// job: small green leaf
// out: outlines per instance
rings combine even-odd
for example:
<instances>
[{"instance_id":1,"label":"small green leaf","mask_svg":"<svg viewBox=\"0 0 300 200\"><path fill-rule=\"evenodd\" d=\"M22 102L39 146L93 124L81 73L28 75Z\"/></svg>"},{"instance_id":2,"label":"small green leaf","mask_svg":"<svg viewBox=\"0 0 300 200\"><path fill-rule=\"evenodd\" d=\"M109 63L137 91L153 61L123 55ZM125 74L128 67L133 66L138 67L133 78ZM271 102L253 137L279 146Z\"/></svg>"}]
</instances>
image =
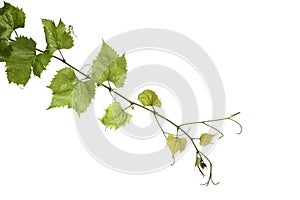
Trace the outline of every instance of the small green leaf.
<instances>
[{"instance_id":1,"label":"small green leaf","mask_svg":"<svg viewBox=\"0 0 300 200\"><path fill-rule=\"evenodd\" d=\"M46 67L49 63L51 59L52 56L51 55L49 51L50 50L47 50L42 53L41 53L35 57L32 64L33 68L33 71L34 75L40 77L42 72L46 69Z\"/></svg>"},{"instance_id":2,"label":"small green leaf","mask_svg":"<svg viewBox=\"0 0 300 200\"><path fill-rule=\"evenodd\" d=\"M0 39L0 62L5 62L10 55L12 50L12 49L8 41L3 39Z\"/></svg>"},{"instance_id":3,"label":"small green leaf","mask_svg":"<svg viewBox=\"0 0 300 200\"><path fill-rule=\"evenodd\" d=\"M207 166L204 162L202 158L197 156L196 159L195 163L195 167L201 167L203 169L207 167Z\"/></svg>"},{"instance_id":4,"label":"small green leaf","mask_svg":"<svg viewBox=\"0 0 300 200\"><path fill-rule=\"evenodd\" d=\"M0 38L5 39L10 39L12 32L18 28L23 28L25 24L25 13L20 9L11 5L11 4L4 2L4 7L2 8L0 8Z\"/></svg>"},{"instance_id":5,"label":"small green leaf","mask_svg":"<svg viewBox=\"0 0 300 200\"><path fill-rule=\"evenodd\" d=\"M74 43L73 39L70 33L71 32L68 32L64 23L60 20L58 25L56 26L54 22L50 20L44 19L42 19L42 22L44 26L44 30L47 44L47 48L50 52L50 54L53 54L56 50L61 49L69 49L73 47L73 43Z\"/></svg>"},{"instance_id":6,"label":"small green leaf","mask_svg":"<svg viewBox=\"0 0 300 200\"><path fill-rule=\"evenodd\" d=\"M212 138L216 135L205 133L201 135L200 138L200 144L201 146L205 146L211 144L211 142Z\"/></svg>"},{"instance_id":7,"label":"small green leaf","mask_svg":"<svg viewBox=\"0 0 300 200\"><path fill-rule=\"evenodd\" d=\"M6 63L6 67L7 77L10 84L11 82L25 86L30 78L31 72L31 68L32 62L36 55L36 42L31 39L29 39L25 37L18 37L15 42L11 42L11 45L12 51L9 57L7 58Z\"/></svg>"},{"instance_id":8,"label":"small green leaf","mask_svg":"<svg viewBox=\"0 0 300 200\"><path fill-rule=\"evenodd\" d=\"M127 71L126 67L127 63L126 62L125 55L120 56L108 45L103 41L103 44L100 52L97 57L93 62L92 69L93 69L93 73L92 78L96 81L98 86L101 86L105 81L109 81L113 83L118 88L122 87L124 84L126 77Z\"/></svg>"},{"instance_id":9,"label":"small green leaf","mask_svg":"<svg viewBox=\"0 0 300 200\"><path fill-rule=\"evenodd\" d=\"M176 137L172 134L169 134L167 140L167 145L169 148L172 154L173 159L175 155L175 154L180 151L180 152L184 151L184 150L186 147L187 142L186 138L182 138Z\"/></svg>"},{"instance_id":10,"label":"small green leaf","mask_svg":"<svg viewBox=\"0 0 300 200\"><path fill-rule=\"evenodd\" d=\"M106 113L105 114L100 120L105 126L109 128L113 128L117 129L122 126L124 126L128 123L129 123L132 117L133 116L124 111L119 102L114 102L106 109Z\"/></svg>"},{"instance_id":11,"label":"small green leaf","mask_svg":"<svg viewBox=\"0 0 300 200\"><path fill-rule=\"evenodd\" d=\"M161 102L157 95L154 91L150 90L145 90L140 94L139 94L138 98L141 103L145 106L154 106L161 107Z\"/></svg>"},{"instance_id":12,"label":"small green leaf","mask_svg":"<svg viewBox=\"0 0 300 200\"><path fill-rule=\"evenodd\" d=\"M95 86L94 82L90 80L85 82L80 81L76 76L74 70L70 68L64 68L59 70L56 75L53 79L49 87L53 91L53 95L50 107L48 109L57 107L66 106L69 108L73 108L79 115L84 112L85 112L95 95Z\"/></svg>"},{"instance_id":13,"label":"small green leaf","mask_svg":"<svg viewBox=\"0 0 300 200\"><path fill-rule=\"evenodd\" d=\"M197 156L196 159L195 163L195 167L196 167L200 164L201 158Z\"/></svg>"},{"instance_id":14,"label":"small green leaf","mask_svg":"<svg viewBox=\"0 0 300 200\"><path fill-rule=\"evenodd\" d=\"M204 162L202 158L200 161L200 166L202 169L207 168L207 166Z\"/></svg>"}]
</instances>

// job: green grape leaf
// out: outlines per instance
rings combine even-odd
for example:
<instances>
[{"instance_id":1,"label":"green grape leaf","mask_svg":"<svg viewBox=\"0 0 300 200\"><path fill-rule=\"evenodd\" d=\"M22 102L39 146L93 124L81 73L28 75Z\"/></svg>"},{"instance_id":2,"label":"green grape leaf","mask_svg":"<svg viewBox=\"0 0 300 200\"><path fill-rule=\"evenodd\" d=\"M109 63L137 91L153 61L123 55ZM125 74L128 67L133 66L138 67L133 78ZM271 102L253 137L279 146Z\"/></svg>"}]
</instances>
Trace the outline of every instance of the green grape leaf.
<instances>
[{"instance_id":1,"label":"green grape leaf","mask_svg":"<svg viewBox=\"0 0 300 200\"><path fill-rule=\"evenodd\" d=\"M180 151L180 152L184 151L185 147L186 149L187 139L185 138L181 138L177 137L172 134L169 134L167 140L167 145L170 150L172 154L173 159L175 155L175 154Z\"/></svg>"},{"instance_id":2,"label":"green grape leaf","mask_svg":"<svg viewBox=\"0 0 300 200\"><path fill-rule=\"evenodd\" d=\"M211 142L212 138L216 135L205 133L201 135L200 138L200 145L202 146L206 146L212 143Z\"/></svg>"},{"instance_id":3,"label":"green grape leaf","mask_svg":"<svg viewBox=\"0 0 300 200\"><path fill-rule=\"evenodd\" d=\"M145 90L140 94L139 93L138 98L141 103L145 106L154 106L161 107L161 102L157 95L154 91L150 90Z\"/></svg>"},{"instance_id":4,"label":"green grape leaf","mask_svg":"<svg viewBox=\"0 0 300 200\"><path fill-rule=\"evenodd\" d=\"M93 62L92 69L93 69L93 73L92 78L96 81L98 86L101 86L105 81L109 81L113 83L118 88L122 87L124 84L126 77L127 71L126 67L127 65L125 57L125 55L120 56L108 45L103 40L103 44L100 52L97 57Z\"/></svg>"},{"instance_id":5,"label":"green grape leaf","mask_svg":"<svg viewBox=\"0 0 300 200\"><path fill-rule=\"evenodd\" d=\"M0 39L0 62L5 62L10 55L12 50L12 49L8 41L6 40Z\"/></svg>"},{"instance_id":6,"label":"green grape leaf","mask_svg":"<svg viewBox=\"0 0 300 200\"><path fill-rule=\"evenodd\" d=\"M50 50L47 50L42 53L41 53L35 57L32 64L33 68L33 71L34 75L40 77L42 72L46 69L46 67L49 63L51 59L52 56L51 55L49 51Z\"/></svg>"},{"instance_id":7,"label":"green grape leaf","mask_svg":"<svg viewBox=\"0 0 300 200\"><path fill-rule=\"evenodd\" d=\"M69 49L73 47L74 43L73 39L70 33L71 32L68 32L64 23L60 20L57 26L55 24L53 21L45 19L42 19L42 23L44 26L44 30L47 44L47 48L50 52L50 54L53 54L56 50L61 49Z\"/></svg>"},{"instance_id":8,"label":"green grape leaf","mask_svg":"<svg viewBox=\"0 0 300 200\"><path fill-rule=\"evenodd\" d=\"M113 102L113 103L109 105L109 106L106 110L105 114L100 120L106 127L111 129L113 128L117 129L122 126L124 126L128 123L129 123L132 117L132 115L131 115L124 111L124 110L119 102Z\"/></svg>"},{"instance_id":9,"label":"green grape leaf","mask_svg":"<svg viewBox=\"0 0 300 200\"><path fill-rule=\"evenodd\" d=\"M50 107L47 109L58 107L66 106L69 108L73 108L78 113L79 117L81 113L85 112L95 95L95 83L91 80L85 82L81 81L77 78L73 69L67 67L58 71L48 88L52 89L53 95Z\"/></svg>"},{"instance_id":10,"label":"green grape leaf","mask_svg":"<svg viewBox=\"0 0 300 200\"><path fill-rule=\"evenodd\" d=\"M20 9L11 5L11 4L4 2L4 7L0 8L0 38L5 39L10 39L12 32L18 28L23 28L25 24L25 13Z\"/></svg>"},{"instance_id":11,"label":"green grape leaf","mask_svg":"<svg viewBox=\"0 0 300 200\"><path fill-rule=\"evenodd\" d=\"M75 110L78 114L80 117L80 114L85 112L89 106L92 100L95 96L95 82L92 80L91 80L83 82L84 81L77 81L77 83L75 84L73 96L73 106Z\"/></svg>"},{"instance_id":12,"label":"green grape leaf","mask_svg":"<svg viewBox=\"0 0 300 200\"><path fill-rule=\"evenodd\" d=\"M197 156L196 159L195 163L195 167L201 167L203 169L207 167L207 166L204 162L202 158Z\"/></svg>"},{"instance_id":13,"label":"green grape leaf","mask_svg":"<svg viewBox=\"0 0 300 200\"><path fill-rule=\"evenodd\" d=\"M36 44L34 40L26 38L27 37L18 37L15 42L11 42L11 45L12 51L9 57L7 58L6 63L6 67L7 77L10 84L12 82L17 84L18 85L23 85L25 86L30 78L32 61L33 61L36 55Z\"/></svg>"},{"instance_id":14,"label":"green grape leaf","mask_svg":"<svg viewBox=\"0 0 300 200\"><path fill-rule=\"evenodd\" d=\"M77 78L73 70L69 68L64 68L60 70L59 70L51 82L50 86L47 87L53 91L53 95L50 107L47 109L64 106L68 106L68 108L73 108L73 94L74 82L75 84Z\"/></svg>"}]
</instances>

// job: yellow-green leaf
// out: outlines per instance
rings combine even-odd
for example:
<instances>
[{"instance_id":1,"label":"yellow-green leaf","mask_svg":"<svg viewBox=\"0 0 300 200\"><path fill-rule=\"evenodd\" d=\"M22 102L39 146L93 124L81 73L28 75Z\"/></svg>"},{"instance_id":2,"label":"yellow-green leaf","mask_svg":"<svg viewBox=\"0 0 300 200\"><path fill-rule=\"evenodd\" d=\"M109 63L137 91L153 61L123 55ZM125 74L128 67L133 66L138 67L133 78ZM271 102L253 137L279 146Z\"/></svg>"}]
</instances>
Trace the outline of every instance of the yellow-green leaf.
<instances>
[{"instance_id":1,"label":"yellow-green leaf","mask_svg":"<svg viewBox=\"0 0 300 200\"><path fill-rule=\"evenodd\" d=\"M196 167L200 164L201 160L201 158L197 156L196 159L195 163L195 167Z\"/></svg>"},{"instance_id":2,"label":"yellow-green leaf","mask_svg":"<svg viewBox=\"0 0 300 200\"><path fill-rule=\"evenodd\" d=\"M201 146L205 146L211 144L211 141L215 135L206 133L205 133L201 135L200 138L200 144Z\"/></svg>"},{"instance_id":3,"label":"yellow-green leaf","mask_svg":"<svg viewBox=\"0 0 300 200\"><path fill-rule=\"evenodd\" d=\"M150 90L145 90L140 94L139 93L138 98L141 103L145 106L154 106L161 107L161 102L157 95L154 91Z\"/></svg>"},{"instance_id":4,"label":"yellow-green leaf","mask_svg":"<svg viewBox=\"0 0 300 200\"><path fill-rule=\"evenodd\" d=\"M167 145L170 150L172 154L173 159L175 155L175 154L180 151L180 152L184 151L184 150L186 147L187 142L186 138L182 138L174 136L173 134L169 134L167 140Z\"/></svg>"},{"instance_id":5,"label":"yellow-green leaf","mask_svg":"<svg viewBox=\"0 0 300 200\"><path fill-rule=\"evenodd\" d=\"M124 111L124 110L119 102L115 102L111 104L110 104L108 108L107 107L105 115L99 120L104 124L102 125L104 125L109 128L113 128L117 129L122 126L124 126L128 123L129 123L132 117L132 115L131 115Z\"/></svg>"}]
</instances>

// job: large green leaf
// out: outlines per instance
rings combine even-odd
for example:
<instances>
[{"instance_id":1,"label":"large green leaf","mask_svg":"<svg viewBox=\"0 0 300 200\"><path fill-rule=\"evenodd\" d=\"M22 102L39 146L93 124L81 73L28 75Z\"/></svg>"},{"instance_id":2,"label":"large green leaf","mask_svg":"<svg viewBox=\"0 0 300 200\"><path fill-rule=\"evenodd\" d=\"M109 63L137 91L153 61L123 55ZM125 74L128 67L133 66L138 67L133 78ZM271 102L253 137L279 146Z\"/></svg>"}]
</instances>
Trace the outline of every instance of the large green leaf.
<instances>
[{"instance_id":1,"label":"large green leaf","mask_svg":"<svg viewBox=\"0 0 300 200\"><path fill-rule=\"evenodd\" d=\"M6 61L6 68L7 76L9 83L13 82L19 85L23 85L25 86L30 78L32 61L33 61L36 55L36 42L31 39L29 39L25 37L18 37L15 42L11 42L11 45L12 51Z\"/></svg>"},{"instance_id":2,"label":"large green leaf","mask_svg":"<svg viewBox=\"0 0 300 200\"><path fill-rule=\"evenodd\" d=\"M44 26L44 30L47 44L47 48L50 52L50 54L53 54L56 50L61 49L69 49L73 47L73 43L74 43L73 39L69 31L67 31L65 24L60 20L57 26L55 24L52 20L44 19L42 19L42 22Z\"/></svg>"},{"instance_id":3,"label":"large green leaf","mask_svg":"<svg viewBox=\"0 0 300 200\"><path fill-rule=\"evenodd\" d=\"M83 82L77 78L73 69L67 67L62 69L58 71L56 75L53 79L49 87L53 91L53 95L50 107L48 109L57 107L66 106L69 108L73 108L79 115L84 112L85 112L95 95L95 83L91 80Z\"/></svg>"},{"instance_id":4,"label":"large green leaf","mask_svg":"<svg viewBox=\"0 0 300 200\"><path fill-rule=\"evenodd\" d=\"M73 106L75 110L78 114L79 116L82 112L83 113L86 111L95 95L95 82L92 80L87 81L83 82L78 80L77 81L74 88L73 97Z\"/></svg>"},{"instance_id":5,"label":"large green leaf","mask_svg":"<svg viewBox=\"0 0 300 200\"><path fill-rule=\"evenodd\" d=\"M74 85L77 79L77 78L73 70L69 68L64 68L60 70L59 70L51 82L50 86L47 86L53 91L53 95L50 107L48 108L52 108L64 106L68 106L68 108L73 108L73 91Z\"/></svg>"},{"instance_id":6,"label":"large green leaf","mask_svg":"<svg viewBox=\"0 0 300 200\"><path fill-rule=\"evenodd\" d=\"M184 150L186 147L187 142L186 138L182 138L174 136L173 134L169 134L167 140L167 145L169 148L172 154L173 159L175 155L175 154L180 151L180 152L184 151Z\"/></svg>"},{"instance_id":7,"label":"large green leaf","mask_svg":"<svg viewBox=\"0 0 300 200\"><path fill-rule=\"evenodd\" d=\"M99 120L108 128L113 128L117 129L122 126L124 126L128 123L129 123L132 117L133 116L124 111L119 102L115 102L111 104L110 104L108 108L106 110L105 115Z\"/></svg>"},{"instance_id":8,"label":"large green leaf","mask_svg":"<svg viewBox=\"0 0 300 200\"><path fill-rule=\"evenodd\" d=\"M161 102L157 95L154 91L150 90L145 90L140 94L139 93L138 98L141 103L145 106L154 106L161 107Z\"/></svg>"},{"instance_id":9,"label":"large green leaf","mask_svg":"<svg viewBox=\"0 0 300 200\"><path fill-rule=\"evenodd\" d=\"M5 39L10 39L12 32L18 28L23 28L25 24L25 13L20 9L11 5L11 4L4 2L4 7L2 8L0 8L0 38Z\"/></svg>"},{"instance_id":10,"label":"large green leaf","mask_svg":"<svg viewBox=\"0 0 300 200\"><path fill-rule=\"evenodd\" d=\"M10 55L12 50L12 49L8 41L3 39L0 39L0 62L5 62Z\"/></svg>"},{"instance_id":11,"label":"large green leaf","mask_svg":"<svg viewBox=\"0 0 300 200\"><path fill-rule=\"evenodd\" d=\"M109 46L103 41L103 44L100 52L97 57L93 62L92 68L93 70L93 76L92 74L93 79L97 82L98 86L101 86L103 82L108 81L112 82L118 88L123 86L125 81L127 72L126 65L126 60L124 55L120 56Z\"/></svg>"}]
</instances>

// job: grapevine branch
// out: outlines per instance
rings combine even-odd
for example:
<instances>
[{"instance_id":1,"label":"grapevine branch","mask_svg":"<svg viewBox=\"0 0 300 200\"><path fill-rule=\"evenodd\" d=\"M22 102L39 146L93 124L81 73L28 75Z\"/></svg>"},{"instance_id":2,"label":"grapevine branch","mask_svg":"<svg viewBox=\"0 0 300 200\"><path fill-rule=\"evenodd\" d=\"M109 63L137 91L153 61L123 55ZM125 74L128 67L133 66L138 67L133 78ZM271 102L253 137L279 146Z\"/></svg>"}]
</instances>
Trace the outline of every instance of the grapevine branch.
<instances>
[{"instance_id":1,"label":"grapevine branch","mask_svg":"<svg viewBox=\"0 0 300 200\"><path fill-rule=\"evenodd\" d=\"M200 185L204 185L208 186L210 182L216 185L220 183L215 183L212 178L212 173L213 167L212 163L208 157L203 153L200 151L196 144L194 140L200 138L192 138L182 127L184 126L198 124L202 124L211 128L215 130L221 135L219 139L225 135L221 132L221 131L207 123L219 121L229 120L235 123L240 127L240 131L238 133L239 135L242 131L242 125L238 122L232 118L239 114L240 114L240 112L233 114L228 117L210 120L195 122L184 123L179 125L162 115L157 112L153 106L152 105L152 110L146 107L127 98L118 92L113 89L109 83L109 86L102 84L103 87L107 89L110 93L113 93L126 101L130 104L128 107L133 106L137 106L153 114L158 125L165 139L167 139L166 133L159 122L157 117L159 117L163 119L174 126L176 128L177 132L177 133L181 132L189 139L196 151L196 156L200 157L203 161L203 157L209 164L209 176L207 182ZM89 79L91 78L86 74L81 71L70 64L64 59L58 58L60 57L53 56L53 58L57 59L70 67L82 75ZM198 169L203 176L204 176L204 172L202 170L198 165L197 167ZM41 52L43 51L39 50L37 50Z\"/></svg>"},{"instance_id":2,"label":"grapevine branch","mask_svg":"<svg viewBox=\"0 0 300 200\"><path fill-rule=\"evenodd\" d=\"M81 80L93 80L86 83L90 83L95 87L96 82L93 77L89 72L85 73L68 62L63 55L61 49L69 49L74 45L71 33L76 37L74 33L73 26L69 26L67 31L65 25L61 20L57 26L55 24L52 20L42 19L47 43L47 47L54 47L54 51L58 50L59 56L54 56L52 52L48 57L47 50L43 50L36 48L36 43L32 39L24 38L20 38L16 30L18 28L24 28L25 24L25 13L21 10L5 2L0 14L0 15L11 16L8 20L7 17L0 18L0 27L1 31L0 38L0 54L0 62L6 61L10 58L15 62L7 62L11 64L23 59L24 63L20 66L28 67L31 62L38 60L37 71L43 64L43 70L36 72L34 70L34 74L39 76L39 75L49 63L51 57L61 62L70 68L61 69L65 72L70 72L71 75L76 78L74 71L86 78ZM158 112L153 106L161 106L161 103L156 94L152 91L148 90L157 99L156 103L145 104L144 102L139 99L141 104L133 101L121 94L112 87L109 79L104 79L108 81L108 85L101 83L99 86L105 87L116 102L116 96L128 102L129 106L119 109L122 111L135 106L140 108L153 114L156 122L162 134L167 141L167 144L172 143L175 139L175 144L172 151L170 145L169 147L172 152L172 156L175 162L174 154L184 149L188 139L192 144L196 152L196 161L195 165L203 176L205 176L204 170L209 170L209 176L207 181L204 185L208 185L210 182L216 185L212 178L212 173L213 167L212 163L209 159L199 148L195 142L195 140L200 140L200 145L204 146L210 143L210 140L203 145L203 137L212 137L215 135L207 134L202 134L200 137L196 138L191 137L188 133L189 129L185 130L186 126L199 125L203 125L212 129L219 134L219 139L224 136L223 132L211 124L212 122L223 121L230 121L239 126L238 135L242 132L243 129L241 124L233 118L240 113L239 112L226 117L217 119L193 122L186 122L182 124L178 124ZM7 71L8 73L8 80L17 84L21 84L25 85L29 79L26 73L25 74L12 66L10 66L11 69ZM159 120L161 119L174 126L176 130L176 134L172 134L165 131ZM11 33L7 38L7 35L1 33L9 33L10 31L15 33L16 40L11 39ZM123 70L127 73L126 66L119 66L115 71L122 73L123 72L119 67L124 67ZM43 55L32 58L37 51ZM32 57L24 60L24 55L29 55ZM67 104L63 103L52 106L57 107ZM16 50L12 56L11 52L14 46ZM44 61L49 58L45 67L44 65ZM7 42L14 42L11 47ZM20 74L15 74L15 70L22 73ZM51 88L54 92L58 88ZM78 115L79 114L85 111L79 110ZM179 136L186 136L183 138L179 138ZM73 107L77 112L76 107ZM207 167L206 163L210 164ZM108 49L111 47L105 47ZM31 67L29 72L31 73ZM20 77L15 76L20 75Z\"/></svg>"},{"instance_id":3,"label":"grapevine branch","mask_svg":"<svg viewBox=\"0 0 300 200\"><path fill-rule=\"evenodd\" d=\"M232 118L239 114L240 114L240 112L233 114L228 117L211 120L207 120L203 121L195 122L184 123L179 125L162 115L157 112L153 106L152 105L152 110L146 107L127 98L118 92L113 89L110 84L108 86L104 84L102 84L103 87L107 89L110 93L113 93L126 101L130 104L128 107L132 106L136 106L141 108L153 114L158 125L165 139L167 139L166 133L159 122L157 117L159 117L163 119L174 126L177 130L177 134L181 132L189 139L196 151L196 156L198 156L201 160L205 159L209 164L209 175L208 179L206 183L202 184L208 186L210 182L215 185L219 184L213 181L212 176L212 171L213 167L212 163L208 157L203 153L201 152L194 141L196 139L200 139L198 138L192 138L182 127L184 126L198 124L202 124L211 128L218 132L221 136L220 135L219 139L225 135L221 132L221 131L214 127L208 124L209 123L219 121L229 120L237 124L240 128L239 135L242 131L242 125L238 122ZM60 53L62 57L63 58L60 58L56 56L51 56L54 58L60 61L87 78L87 79L91 79L91 77L75 67L66 61L63 56L61 52ZM198 165L197 167L198 169L203 176L204 176L204 172L202 170ZM36 51L43 52L42 50L38 49Z\"/></svg>"},{"instance_id":4,"label":"grapevine branch","mask_svg":"<svg viewBox=\"0 0 300 200\"><path fill-rule=\"evenodd\" d=\"M107 89L110 94L113 93L126 101L130 104L127 108L132 106L136 106L141 108L153 114L158 125L165 139L167 140L167 135L168 133L164 130L159 121L158 118L159 117L172 125L176 128L177 136L180 132L188 138L192 144L196 151L196 157L201 159L203 162L204 158L209 164L209 176L207 182L202 185L208 186L211 181L214 185L218 184L213 181L212 176L212 172L213 166L211 162L207 156L200 151L194 140L198 140L201 138L193 138L182 128L188 125L202 124L216 131L220 135L219 139L225 135L221 131L208 123L219 121L229 120L237 124L240 128L238 134L242 133L242 125L238 122L232 118L239 114L239 112L224 118L194 122L183 123L179 125L157 112L152 105L152 110L147 107L133 101L127 98L123 95L113 89L110 84L106 85L102 84L103 87ZM60 57L53 55L51 56L74 70L83 76L87 79L91 79L91 77L75 67L68 62L64 57L61 51L59 50ZM203 169L198 164L197 168L204 177L205 175ZM44 51L36 47L37 52L43 53ZM18 37L18 34L15 30L16 37ZM10 39L11 42L16 40ZM174 161L175 163L175 159L173 157Z\"/></svg>"}]
</instances>

